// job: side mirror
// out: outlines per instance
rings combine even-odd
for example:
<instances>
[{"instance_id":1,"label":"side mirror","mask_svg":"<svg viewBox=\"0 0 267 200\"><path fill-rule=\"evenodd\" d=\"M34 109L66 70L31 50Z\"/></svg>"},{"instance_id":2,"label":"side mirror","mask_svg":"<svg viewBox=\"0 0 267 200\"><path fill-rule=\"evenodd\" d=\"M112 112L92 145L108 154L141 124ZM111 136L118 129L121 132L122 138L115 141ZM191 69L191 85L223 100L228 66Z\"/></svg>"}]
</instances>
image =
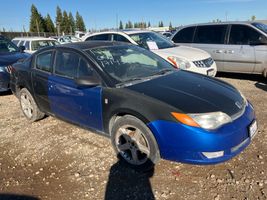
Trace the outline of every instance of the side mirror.
<instances>
[{"instance_id":1,"label":"side mirror","mask_svg":"<svg viewBox=\"0 0 267 200\"><path fill-rule=\"evenodd\" d=\"M25 50L25 46L19 46L19 50L22 54Z\"/></svg>"},{"instance_id":2,"label":"side mirror","mask_svg":"<svg viewBox=\"0 0 267 200\"><path fill-rule=\"evenodd\" d=\"M77 78L74 80L78 87L95 87L101 84L101 83L100 79L94 76L84 76L86 77L81 77Z\"/></svg>"}]
</instances>

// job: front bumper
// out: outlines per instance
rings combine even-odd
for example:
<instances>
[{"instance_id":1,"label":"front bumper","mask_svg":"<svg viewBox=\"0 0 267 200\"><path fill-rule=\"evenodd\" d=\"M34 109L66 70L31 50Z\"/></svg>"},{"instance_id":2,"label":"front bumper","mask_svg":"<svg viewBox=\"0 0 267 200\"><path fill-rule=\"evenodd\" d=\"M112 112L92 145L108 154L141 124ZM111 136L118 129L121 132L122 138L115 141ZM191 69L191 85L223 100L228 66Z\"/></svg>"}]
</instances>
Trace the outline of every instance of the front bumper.
<instances>
[{"instance_id":1,"label":"front bumper","mask_svg":"<svg viewBox=\"0 0 267 200\"><path fill-rule=\"evenodd\" d=\"M9 89L10 75L6 72L0 72L0 92L8 91Z\"/></svg>"},{"instance_id":2,"label":"front bumper","mask_svg":"<svg viewBox=\"0 0 267 200\"><path fill-rule=\"evenodd\" d=\"M148 124L148 126L153 133L158 143L160 150L161 157L164 159L193 164L216 164L230 159L242 151L250 144L251 140L248 129L250 125L255 119L255 113L250 103L242 116L232 122L225 125L214 131L208 131L201 128L188 126L180 123L160 120L154 121ZM218 152L223 150L223 155L216 158L208 158L201 152Z\"/></svg>"}]
</instances>

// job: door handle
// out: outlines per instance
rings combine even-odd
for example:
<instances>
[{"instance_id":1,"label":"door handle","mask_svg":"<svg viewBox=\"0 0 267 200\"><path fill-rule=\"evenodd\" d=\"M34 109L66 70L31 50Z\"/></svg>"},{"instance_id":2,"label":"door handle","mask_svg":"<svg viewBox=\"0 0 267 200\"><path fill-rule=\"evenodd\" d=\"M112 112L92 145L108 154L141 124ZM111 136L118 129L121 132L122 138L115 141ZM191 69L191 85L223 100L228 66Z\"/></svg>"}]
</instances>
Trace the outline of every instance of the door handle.
<instances>
[{"instance_id":1,"label":"door handle","mask_svg":"<svg viewBox=\"0 0 267 200\"><path fill-rule=\"evenodd\" d=\"M234 50L225 50L225 52L223 53L230 54L234 54Z\"/></svg>"},{"instance_id":2,"label":"door handle","mask_svg":"<svg viewBox=\"0 0 267 200\"><path fill-rule=\"evenodd\" d=\"M224 51L220 50L216 50L213 52L218 53L222 53Z\"/></svg>"}]
</instances>

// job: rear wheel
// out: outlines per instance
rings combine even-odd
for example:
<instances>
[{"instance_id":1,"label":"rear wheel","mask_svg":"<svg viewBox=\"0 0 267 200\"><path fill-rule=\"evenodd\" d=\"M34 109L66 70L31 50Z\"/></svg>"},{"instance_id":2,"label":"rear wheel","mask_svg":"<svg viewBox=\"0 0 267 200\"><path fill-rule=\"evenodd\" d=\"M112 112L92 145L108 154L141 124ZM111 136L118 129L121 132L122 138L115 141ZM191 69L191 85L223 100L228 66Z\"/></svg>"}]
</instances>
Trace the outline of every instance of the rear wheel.
<instances>
[{"instance_id":1,"label":"rear wheel","mask_svg":"<svg viewBox=\"0 0 267 200\"><path fill-rule=\"evenodd\" d=\"M145 171L150 169L159 161L160 157L158 146L156 141L152 133L146 125L140 120L135 117L127 115L116 120L112 128L111 132L111 136L112 144L119 158L126 162L129 165L137 170L141 171Z\"/></svg>"},{"instance_id":2,"label":"rear wheel","mask_svg":"<svg viewBox=\"0 0 267 200\"><path fill-rule=\"evenodd\" d=\"M29 91L25 88L24 88L20 90L19 97L21 108L24 115L28 120L32 122L42 119L45 115L44 113L40 111L37 105Z\"/></svg>"}]
</instances>

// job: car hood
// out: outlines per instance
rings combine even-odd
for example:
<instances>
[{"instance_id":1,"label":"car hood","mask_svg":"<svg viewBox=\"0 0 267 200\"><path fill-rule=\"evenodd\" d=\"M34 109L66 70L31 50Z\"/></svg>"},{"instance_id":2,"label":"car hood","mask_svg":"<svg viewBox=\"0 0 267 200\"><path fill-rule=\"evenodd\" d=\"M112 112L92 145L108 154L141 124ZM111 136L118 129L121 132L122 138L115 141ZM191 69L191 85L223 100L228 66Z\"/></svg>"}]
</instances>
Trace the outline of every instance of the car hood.
<instances>
[{"instance_id":1,"label":"car hood","mask_svg":"<svg viewBox=\"0 0 267 200\"><path fill-rule=\"evenodd\" d=\"M0 66L6 66L14 63L21 59L23 59L29 57L29 54L25 53L16 52L12 53L3 53L1 54L0 52Z\"/></svg>"},{"instance_id":2,"label":"car hood","mask_svg":"<svg viewBox=\"0 0 267 200\"><path fill-rule=\"evenodd\" d=\"M155 53L162 57L166 58L170 56L175 56L191 61L197 61L206 59L210 57L212 57L208 53L202 50L190 47L182 46L175 46L177 47L154 50L151 50Z\"/></svg>"},{"instance_id":3,"label":"car hood","mask_svg":"<svg viewBox=\"0 0 267 200\"><path fill-rule=\"evenodd\" d=\"M193 73L180 70L181 71L176 72L147 81L143 82L133 85L127 87L128 89L158 100L171 106L175 108L179 111L185 113L203 113L221 111L231 116L237 115L244 108L245 104L244 100L238 91L231 85L217 79ZM236 104L242 105L242 108L238 107Z\"/></svg>"}]
</instances>

